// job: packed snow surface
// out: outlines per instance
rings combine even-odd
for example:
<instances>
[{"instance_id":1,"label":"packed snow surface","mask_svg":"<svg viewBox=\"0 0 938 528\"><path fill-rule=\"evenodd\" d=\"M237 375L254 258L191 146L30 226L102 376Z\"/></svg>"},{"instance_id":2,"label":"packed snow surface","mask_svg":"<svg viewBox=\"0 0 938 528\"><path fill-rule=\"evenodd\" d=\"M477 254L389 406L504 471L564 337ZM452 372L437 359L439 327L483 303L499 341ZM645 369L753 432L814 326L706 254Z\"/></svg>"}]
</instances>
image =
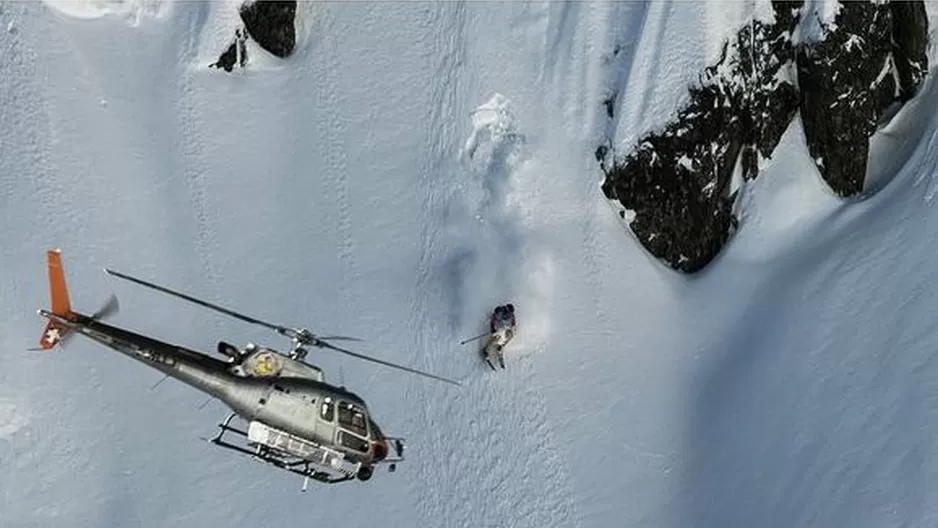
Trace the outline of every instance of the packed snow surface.
<instances>
[{"instance_id":1,"label":"packed snow surface","mask_svg":"<svg viewBox=\"0 0 938 528\"><path fill-rule=\"evenodd\" d=\"M673 118L697 74L746 19L767 17L765 3L323 2L301 4L298 52L283 62L254 47L248 66L228 74L207 67L234 37L235 3L114 1L0 3L0 334L5 356L0 375L0 526L111 527L296 526L530 527L929 526L938 515L938 333L938 238L936 117L930 110L920 144L898 148L897 177L866 202L843 203L826 190L807 152L797 118L758 180L743 190L741 231L711 267L690 278L673 273L643 251L602 196L593 151L610 134L619 148ZM43 325L34 310L48 305L44 250L61 246L74 306L89 313L113 290L123 304L113 323L207 352L221 339L284 346L275 334L106 277L105 266L166 284L275 322L364 338L360 351L458 379L460 389L320 351L310 354L328 378L361 393L385 432L408 438L407 460L391 475L300 493L297 477L203 443L227 410L179 382L158 383L161 375L78 336L54 354L31 352ZM506 350L507 371L491 372L463 339L481 332L491 308L508 301L517 306L518 334ZM613 90L619 93L612 129L601 101ZM819 2L813 10L828 14L831 2Z\"/></svg>"}]
</instances>

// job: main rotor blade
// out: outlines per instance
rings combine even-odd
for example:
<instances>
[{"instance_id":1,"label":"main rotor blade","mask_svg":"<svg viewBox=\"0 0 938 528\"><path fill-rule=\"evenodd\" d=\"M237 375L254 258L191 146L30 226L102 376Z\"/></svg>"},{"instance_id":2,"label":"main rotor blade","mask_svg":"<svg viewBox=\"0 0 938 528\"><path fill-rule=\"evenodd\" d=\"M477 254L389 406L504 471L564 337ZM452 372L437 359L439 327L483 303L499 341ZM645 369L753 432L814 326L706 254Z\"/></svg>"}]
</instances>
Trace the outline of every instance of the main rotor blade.
<instances>
[{"instance_id":1,"label":"main rotor blade","mask_svg":"<svg viewBox=\"0 0 938 528\"><path fill-rule=\"evenodd\" d=\"M358 342L362 342L363 340L359 338L346 336L316 336L316 338L322 341L337 340L354 341Z\"/></svg>"},{"instance_id":2,"label":"main rotor blade","mask_svg":"<svg viewBox=\"0 0 938 528\"><path fill-rule=\"evenodd\" d=\"M281 333L285 333L291 331L291 329L263 321L234 311L164 287L109 269L103 270L109 274L156 290L171 295L178 297L198 305L215 310L222 313L241 320L247 322L263 326Z\"/></svg>"},{"instance_id":3,"label":"main rotor blade","mask_svg":"<svg viewBox=\"0 0 938 528\"><path fill-rule=\"evenodd\" d=\"M353 352L327 343L323 343L322 346L340 352L344 353L357 358L391 367L419 375L431 378L458 386L462 386L458 382L432 374L428 373L375 358L358 353Z\"/></svg>"}]
</instances>

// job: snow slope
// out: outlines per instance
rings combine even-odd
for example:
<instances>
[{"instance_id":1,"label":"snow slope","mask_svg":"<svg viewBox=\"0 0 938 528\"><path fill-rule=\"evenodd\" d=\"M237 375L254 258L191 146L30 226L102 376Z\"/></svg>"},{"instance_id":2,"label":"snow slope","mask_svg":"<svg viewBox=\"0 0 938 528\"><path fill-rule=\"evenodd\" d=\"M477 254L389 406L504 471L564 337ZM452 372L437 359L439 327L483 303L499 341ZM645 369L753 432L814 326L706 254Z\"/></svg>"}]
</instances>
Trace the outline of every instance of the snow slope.
<instances>
[{"instance_id":1,"label":"snow slope","mask_svg":"<svg viewBox=\"0 0 938 528\"><path fill-rule=\"evenodd\" d=\"M743 229L710 268L690 279L676 275L648 256L624 229L601 195L593 150L606 137L624 144L671 118L698 72L740 23L765 11L763 3L449 3L308 3L301 9L306 36L295 56L281 63L252 49L253 64L229 74L206 67L227 44L232 3L119 1L0 4L0 331L7 368L0 370L0 526L250 526L299 523L340 526L527 527L928 526L936 513L936 409L935 263L936 124L933 118L890 184L868 201L844 205L826 191L808 157L796 119L761 178L746 189ZM77 338L57 354L28 353L42 327L34 310L48 303L43 250L62 247L74 305L90 311L113 290L123 301L116 323L195 348L212 351L218 339L282 344L266 332L105 278L104 265L158 281L274 321L367 338L362 351L460 379L461 390L326 354L313 355L329 377L364 395L383 430L408 437L409 459L393 475L299 494L297 479L201 443L227 410L180 384L159 382L160 375ZM520 331L508 351L508 369L492 374L460 340L480 332L488 309L509 299L517 305ZM601 102L611 89L622 93L610 128Z\"/></svg>"}]
</instances>

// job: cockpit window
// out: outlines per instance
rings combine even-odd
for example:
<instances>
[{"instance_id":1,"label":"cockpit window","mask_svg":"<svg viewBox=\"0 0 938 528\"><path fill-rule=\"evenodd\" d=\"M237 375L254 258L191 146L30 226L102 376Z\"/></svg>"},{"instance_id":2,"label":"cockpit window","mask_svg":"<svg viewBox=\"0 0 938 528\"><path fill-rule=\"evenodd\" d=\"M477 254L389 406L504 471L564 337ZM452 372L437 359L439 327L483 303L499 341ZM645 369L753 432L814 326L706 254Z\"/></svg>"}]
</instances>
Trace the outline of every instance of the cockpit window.
<instances>
[{"instance_id":1,"label":"cockpit window","mask_svg":"<svg viewBox=\"0 0 938 528\"><path fill-rule=\"evenodd\" d=\"M342 446L361 452L368 452L368 443L363 439L359 438L344 431L339 431L339 441Z\"/></svg>"},{"instance_id":2,"label":"cockpit window","mask_svg":"<svg viewBox=\"0 0 938 528\"><path fill-rule=\"evenodd\" d=\"M331 422L334 420L334 405L331 398L325 398L321 406L321 417L324 421Z\"/></svg>"},{"instance_id":3,"label":"cockpit window","mask_svg":"<svg viewBox=\"0 0 938 528\"><path fill-rule=\"evenodd\" d=\"M367 435L366 419L363 411L359 408L344 401L339 403L339 413L338 411L339 422L343 427L355 433L365 436Z\"/></svg>"}]
</instances>

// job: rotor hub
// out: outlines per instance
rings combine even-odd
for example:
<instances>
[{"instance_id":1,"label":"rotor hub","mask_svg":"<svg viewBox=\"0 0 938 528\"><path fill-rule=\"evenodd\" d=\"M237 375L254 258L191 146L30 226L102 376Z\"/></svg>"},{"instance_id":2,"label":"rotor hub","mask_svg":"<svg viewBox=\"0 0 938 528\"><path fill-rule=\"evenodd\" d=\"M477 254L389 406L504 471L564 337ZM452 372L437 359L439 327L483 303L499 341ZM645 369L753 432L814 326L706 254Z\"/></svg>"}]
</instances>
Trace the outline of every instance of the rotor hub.
<instances>
[{"instance_id":1,"label":"rotor hub","mask_svg":"<svg viewBox=\"0 0 938 528\"><path fill-rule=\"evenodd\" d=\"M291 353L291 358L302 361L306 357L308 353L307 349L299 346L295 346Z\"/></svg>"}]
</instances>

